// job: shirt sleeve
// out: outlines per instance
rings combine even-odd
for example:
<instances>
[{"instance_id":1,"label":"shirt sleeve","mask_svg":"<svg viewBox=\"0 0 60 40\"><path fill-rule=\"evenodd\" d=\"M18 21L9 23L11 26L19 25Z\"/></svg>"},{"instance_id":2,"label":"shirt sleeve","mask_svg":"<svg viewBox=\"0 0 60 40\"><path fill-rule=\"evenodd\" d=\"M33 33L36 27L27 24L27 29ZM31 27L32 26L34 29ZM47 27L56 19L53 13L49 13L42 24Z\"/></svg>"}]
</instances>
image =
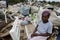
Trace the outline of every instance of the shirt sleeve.
<instances>
[{"instance_id":1,"label":"shirt sleeve","mask_svg":"<svg viewBox=\"0 0 60 40\"><path fill-rule=\"evenodd\" d=\"M48 33L52 34L50 33L52 33L53 25L52 23L51 23L48 28Z\"/></svg>"},{"instance_id":2,"label":"shirt sleeve","mask_svg":"<svg viewBox=\"0 0 60 40\"><path fill-rule=\"evenodd\" d=\"M37 25L39 25L41 21L39 21L38 20Z\"/></svg>"}]
</instances>

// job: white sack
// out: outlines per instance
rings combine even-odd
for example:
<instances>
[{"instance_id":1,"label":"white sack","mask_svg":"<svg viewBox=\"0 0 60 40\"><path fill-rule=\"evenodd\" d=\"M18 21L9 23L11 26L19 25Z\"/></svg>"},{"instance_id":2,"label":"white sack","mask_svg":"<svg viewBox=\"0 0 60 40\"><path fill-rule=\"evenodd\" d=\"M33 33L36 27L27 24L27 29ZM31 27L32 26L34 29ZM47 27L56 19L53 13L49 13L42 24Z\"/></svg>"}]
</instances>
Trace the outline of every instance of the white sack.
<instances>
[{"instance_id":1,"label":"white sack","mask_svg":"<svg viewBox=\"0 0 60 40\"><path fill-rule=\"evenodd\" d=\"M35 6L31 6L31 11L32 13L37 12L38 12L39 8Z\"/></svg>"},{"instance_id":2,"label":"white sack","mask_svg":"<svg viewBox=\"0 0 60 40\"><path fill-rule=\"evenodd\" d=\"M18 19L17 17L13 24L13 26L9 33L10 33L11 36L13 40L20 40L20 25L19 27L20 23Z\"/></svg>"}]
</instances>

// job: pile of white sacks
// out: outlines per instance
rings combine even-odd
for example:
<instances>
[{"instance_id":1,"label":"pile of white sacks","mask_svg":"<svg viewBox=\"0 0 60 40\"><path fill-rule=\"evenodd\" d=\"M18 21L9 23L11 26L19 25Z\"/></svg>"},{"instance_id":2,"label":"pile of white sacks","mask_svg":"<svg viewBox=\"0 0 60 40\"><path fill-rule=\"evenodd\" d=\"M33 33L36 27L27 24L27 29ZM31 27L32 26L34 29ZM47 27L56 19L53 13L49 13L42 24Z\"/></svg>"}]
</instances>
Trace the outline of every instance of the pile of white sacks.
<instances>
[{"instance_id":1,"label":"pile of white sacks","mask_svg":"<svg viewBox=\"0 0 60 40\"><path fill-rule=\"evenodd\" d=\"M43 7L38 8L37 6L29 6L31 7L31 11L35 16L34 22L33 20L35 27L37 23L41 20L42 12L45 10L47 10L51 12L51 16L50 16L49 20L51 20L54 25L59 26L60 26L60 18L57 16L55 11L54 10L52 11L47 9L43 9ZM21 21L23 25L29 24L28 23L26 20L22 21L20 20L19 22L18 18L19 17L17 17L13 24L13 26L9 33L11 34L9 35L11 35L13 40L20 40L20 27L18 26L21 26L17 24L21 24ZM29 17L24 18L27 19L30 21L31 21L31 17L30 19L28 19Z\"/></svg>"},{"instance_id":2,"label":"pile of white sacks","mask_svg":"<svg viewBox=\"0 0 60 40\"><path fill-rule=\"evenodd\" d=\"M0 1L0 7L5 8L6 8L6 1Z\"/></svg>"}]
</instances>

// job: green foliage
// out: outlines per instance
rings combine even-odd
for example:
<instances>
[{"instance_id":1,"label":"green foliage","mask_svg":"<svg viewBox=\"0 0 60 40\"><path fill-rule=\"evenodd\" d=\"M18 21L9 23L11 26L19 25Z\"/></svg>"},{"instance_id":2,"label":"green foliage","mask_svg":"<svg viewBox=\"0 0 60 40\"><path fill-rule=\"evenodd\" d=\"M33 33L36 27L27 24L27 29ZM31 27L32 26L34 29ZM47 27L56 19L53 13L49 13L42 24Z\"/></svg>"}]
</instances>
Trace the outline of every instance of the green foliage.
<instances>
[{"instance_id":1,"label":"green foliage","mask_svg":"<svg viewBox=\"0 0 60 40\"><path fill-rule=\"evenodd\" d=\"M33 13L29 14L31 15L32 21L36 18L35 17Z\"/></svg>"},{"instance_id":2,"label":"green foliage","mask_svg":"<svg viewBox=\"0 0 60 40\"><path fill-rule=\"evenodd\" d=\"M8 3L11 4L15 4L21 2L26 2L28 0L8 0ZM56 1L49 2L51 1L47 2L44 0L45 1L40 1L41 3L46 4L47 3L53 5L58 5L59 7L60 3L60 2L54 2ZM33 1L34 0L32 0L32 1Z\"/></svg>"},{"instance_id":3,"label":"green foliage","mask_svg":"<svg viewBox=\"0 0 60 40\"><path fill-rule=\"evenodd\" d=\"M21 2L28 1L26 0L8 0L8 3L11 4L15 4Z\"/></svg>"}]
</instances>

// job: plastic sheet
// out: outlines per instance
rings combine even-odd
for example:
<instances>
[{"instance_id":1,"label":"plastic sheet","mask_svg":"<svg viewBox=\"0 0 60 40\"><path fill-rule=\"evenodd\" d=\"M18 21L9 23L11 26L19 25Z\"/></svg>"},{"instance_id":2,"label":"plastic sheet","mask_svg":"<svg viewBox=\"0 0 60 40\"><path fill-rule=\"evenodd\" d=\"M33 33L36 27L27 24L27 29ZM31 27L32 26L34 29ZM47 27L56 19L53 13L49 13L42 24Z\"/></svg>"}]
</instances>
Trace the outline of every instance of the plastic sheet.
<instances>
[{"instance_id":1,"label":"plastic sheet","mask_svg":"<svg viewBox=\"0 0 60 40\"><path fill-rule=\"evenodd\" d=\"M24 16L25 15L29 14L30 7L29 7L26 5L21 5L20 14L21 12Z\"/></svg>"},{"instance_id":2,"label":"plastic sheet","mask_svg":"<svg viewBox=\"0 0 60 40\"><path fill-rule=\"evenodd\" d=\"M13 24L13 26L9 33L10 33L11 36L13 40L20 40L20 24L19 26L20 23L17 17L16 18L16 19Z\"/></svg>"}]
</instances>

